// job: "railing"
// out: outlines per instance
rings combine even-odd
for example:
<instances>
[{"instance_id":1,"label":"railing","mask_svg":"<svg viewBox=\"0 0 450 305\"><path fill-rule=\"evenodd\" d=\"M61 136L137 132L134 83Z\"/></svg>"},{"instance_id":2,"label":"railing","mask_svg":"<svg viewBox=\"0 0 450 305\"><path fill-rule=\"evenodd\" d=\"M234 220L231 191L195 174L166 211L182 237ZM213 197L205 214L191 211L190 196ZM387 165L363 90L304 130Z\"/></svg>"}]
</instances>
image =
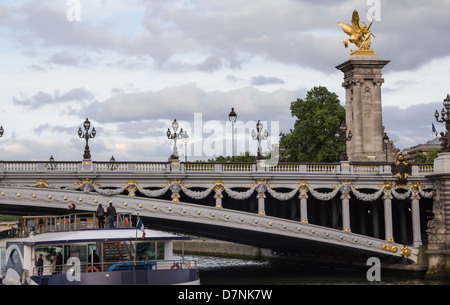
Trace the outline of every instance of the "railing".
<instances>
[{"instance_id":1,"label":"railing","mask_svg":"<svg viewBox=\"0 0 450 305\"><path fill-rule=\"evenodd\" d=\"M0 162L0 173L40 173L44 172L49 173L79 173L83 172L110 173L118 172L123 173L172 173L177 172L194 173L209 172L226 173L259 172L282 173L315 174L326 174L330 173L341 174L376 174L391 174L391 167L389 163L375 162L365 162L315 163L296 163L282 162L271 164L265 160L252 163L241 163L229 162L225 163L203 162L107 162L86 162L76 161L60 162L24 161L6 161ZM433 164L413 164L412 169L412 175L425 175L433 172Z\"/></svg>"},{"instance_id":2,"label":"railing","mask_svg":"<svg viewBox=\"0 0 450 305\"><path fill-rule=\"evenodd\" d=\"M111 272L129 270L159 270L175 268L182 269L197 269L197 262L193 260L160 260L132 261L101 262L92 263L86 262L81 263L75 267L78 268L81 273L90 272ZM47 265L35 267L32 270L32 276L39 276L57 274L66 274L70 269L76 266L67 263L62 265Z\"/></svg>"},{"instance_id":3,"label":"railing","mask_svg":"<svg viewBox=\"0 0 450 305\"><path fill-rule=\"evenodd\" d=\"M74 230L89 229L98 228L99 226L98 219L94 213L74 213L60 216L26 216L22 217L21 228L17 231L18 237L26 237L33 233L39 233ZM115 220L115 228L131 228L131 214L117 213L117 216Z\"/></svg>"}]
</instances>

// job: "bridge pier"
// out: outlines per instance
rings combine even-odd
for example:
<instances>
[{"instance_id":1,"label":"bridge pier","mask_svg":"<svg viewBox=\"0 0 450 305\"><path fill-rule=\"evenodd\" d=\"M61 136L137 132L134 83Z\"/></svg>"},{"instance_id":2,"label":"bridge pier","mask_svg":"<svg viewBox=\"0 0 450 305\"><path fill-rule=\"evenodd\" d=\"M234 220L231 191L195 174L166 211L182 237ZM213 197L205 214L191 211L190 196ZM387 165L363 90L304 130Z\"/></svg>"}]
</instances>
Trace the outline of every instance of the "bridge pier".
<instances>
[{"instance_id":1,"label":"bridge pier","mask_svg":"<svg viewBox=\"0 0 450 305\"><path fill-rule=\"evenodd\" d=\"M450 207L450 152L443 152L438 155L434 162L434 169L433 174L428 176L428 178L434 180L435 189L433 205L433 210L434 218L427 223L428 243L426 251L428 258L428 268L426 276L430 278L450 278L450 219L449 215Z\"/></svg>"}]
</instances>

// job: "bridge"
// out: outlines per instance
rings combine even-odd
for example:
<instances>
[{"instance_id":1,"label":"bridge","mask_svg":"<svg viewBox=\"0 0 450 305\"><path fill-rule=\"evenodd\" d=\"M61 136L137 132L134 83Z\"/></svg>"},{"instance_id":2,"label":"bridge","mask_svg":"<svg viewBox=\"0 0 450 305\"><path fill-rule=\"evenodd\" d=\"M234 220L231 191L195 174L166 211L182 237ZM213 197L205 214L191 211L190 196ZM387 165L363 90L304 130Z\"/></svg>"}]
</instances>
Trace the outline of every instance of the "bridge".
<instances>
[{"instance_id":1,"label":"bridge","mask_svg":"<svg viewBox=\"0 0 450 305\"><path fill-rule=\"evenodd\" d=\"M169 162L99 162L86 159L82 161L59 162L51 161L34 161L24 162L0 161L0 212L6 214L29 215L47 213L65 213L68 204L75 204L78 211L95 211L100 203L107 205L111 202L118 212L139 214L147 227L201 236L272 249L276 251L302 253L351 253L357 256L376 256L398 260L406 258L413 262L418 262L419 248L427 242L426 233L430 212L433 208L433 180L428 178L434 171L432 163L412 165L412 174L405 185L398 185L389 164L372 162L308 163L285 163L269 164L262 160L252 163L226 163L180 162L176 159Z\"/></svg>"}]
</instances>

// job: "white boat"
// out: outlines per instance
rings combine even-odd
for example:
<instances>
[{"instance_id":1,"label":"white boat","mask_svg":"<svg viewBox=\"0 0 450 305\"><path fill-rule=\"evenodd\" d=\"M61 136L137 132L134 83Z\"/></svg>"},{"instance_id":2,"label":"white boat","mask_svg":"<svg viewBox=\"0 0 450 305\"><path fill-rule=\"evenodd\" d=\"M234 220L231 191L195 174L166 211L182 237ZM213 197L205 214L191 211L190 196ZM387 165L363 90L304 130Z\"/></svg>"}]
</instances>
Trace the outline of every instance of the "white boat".
<instances>
[{"instance_id":1,"label":"white boat","mask_svg":"<svg viewBox=\"0 0 450 305\"><path fill-rule=\"evenodd\" d=\"M6 261L5 272L1 280L2 284L73 285L159 285L182 284L200 284L196 261L185 261L183 257L177 260L173 256L173 241L188 239L187 237L146 229L141 231L131 225L131 215L118 214L115 223L115 228L107 228L108 224L103 228L98 228L98 221L93 213L81 213L61 216L40 216L22 217L20 229L16 231L19 238L13 238L6 243ZM42 266L36 265L40 256L42 260Z\"/></svg>"}]
</instances>

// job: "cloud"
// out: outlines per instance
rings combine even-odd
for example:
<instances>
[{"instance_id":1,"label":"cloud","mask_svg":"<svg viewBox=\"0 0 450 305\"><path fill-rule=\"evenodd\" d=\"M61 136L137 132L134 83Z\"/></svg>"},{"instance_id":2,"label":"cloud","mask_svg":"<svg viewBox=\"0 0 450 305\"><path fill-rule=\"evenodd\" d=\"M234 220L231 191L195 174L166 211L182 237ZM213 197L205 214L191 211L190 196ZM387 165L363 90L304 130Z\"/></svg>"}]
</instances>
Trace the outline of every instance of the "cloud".
<instances>
[{"instance_id":1,"label":"cloud","mask_svg":"<svg viewBox=\"0 0 450 305\"><path fill-rule=\"evenodd\" d=\"M350 23L352 10L356 7L354 1L307 1L269 0L247 1L231 0L224 2L184 1L133 1L129 7L116 4L112 1L94 1L82 3L82 22L68 22L66 15L68 7L55 0L44 3L35 0L11 7L1 9L0 13L8 17L7 27L11 38L25 47L36 46L64 47L68 50L80 49L84 52L111 52L135 57L142 56L151 58L157 67L171 71L196 70L209 73L228 67L233 69L238 68L255 56L261 56L271 61L308 67L328 72L343 58L349 55L349 50L343 48L342 42L347 36L335 23L339 21ZM371 43L378 54L393 61L389 69L403 70L417 67L432 59L450 55L446 40L441 35L450 31L450 24L447 19L450 3L445 1L431 0L426 2L396 1L382 1L380 9L381 21L375 21L371 28L376 36ZM60 53L49 59L56 63L74 65L81 59L73 55L64 56ZM196 64L174 58L181 54L202 54L204 60ZM365 10L371 8L363 1L356 5L362 21L368 22ZM114 18L131 17L132 12L137 20L119 20Z\"/></svg>"},{"instance_id":2,"label":"cloud","mask_svg":"<svg viewBox=\"0 0 450 305\"><path fill-rule=\"evenodd\" d=\"M67 127L69 126L56 125L52 125L48 123L44 123L33 129L34 133L39 136L43 133L46 132L61 133L70 134L74 135L77 130L78 126L73 126Z\"/></svg>"},{"instance_id":3,"label":"cloud","mask_svg":"<svg viewBox=\"0 0 450 305\"><path fill-rule=\"evenodd\" d=\"M383 106L383 122L385 126L385 130L390 138L399 149L407 148L421 143L425 143L433 138L432 129L432 122L438 131L438 132L446 130L442 124L436 122L434 115L435 110L441 111L442 106L442 102L432 102L430 103L425 103L412 105L404 109L397 106Z\"/></svg>"},{"instance_id":4,"label":"cloud","mask_svg":"<svg viewBox=\"0 0 450 305\"><path fill-rule=\"evenodd\" d=\"M40 91L34 95L30 98L20 99L16 97L13 97L13 104L20 106L25 106L31 109L35 109L40 108L46 105L50 105L62 102L68 102L89 100L93 99L94 95L93 93L88 91L83 88L75 88L65 93L61 94L57 90L52 94L45 92Z\"/></svg>"},{"instance_id":5,"label":"cloud","mask_svg":"<svg viewBox=\"0 0 450 305\"><path fill-rule=\"evenodd\" d=\"M282 84L286 83L281 79L276 77L257 76L251 78L251 85L256 86L269 85L278 84Z\"/></svg>"},{"instance_id":6,"label":"cloud","mask_svg":"<svg viewBox=\"0 0 450 305\"><path fill-rule=\"evenodd\" d=\"M160 90L135 93L120 93L103 101L95 101L81 110L82 114L88 115L99 122L106 123L130 122L134 121L139 122L162 119L192 120L194 112L202 113L204 118L208 120L228 120L227 115L233 106L238 113L241 120L255 120L264 118L256 118L256 114L271 120L285 120L286 116L290 117L290 103L300 97L306 90L291 91L282 89L271 92L265 92L252 87L248 87L227 91L205 91L192 83L179 86L170 87Z\"/></svg>"}]
</instances>

